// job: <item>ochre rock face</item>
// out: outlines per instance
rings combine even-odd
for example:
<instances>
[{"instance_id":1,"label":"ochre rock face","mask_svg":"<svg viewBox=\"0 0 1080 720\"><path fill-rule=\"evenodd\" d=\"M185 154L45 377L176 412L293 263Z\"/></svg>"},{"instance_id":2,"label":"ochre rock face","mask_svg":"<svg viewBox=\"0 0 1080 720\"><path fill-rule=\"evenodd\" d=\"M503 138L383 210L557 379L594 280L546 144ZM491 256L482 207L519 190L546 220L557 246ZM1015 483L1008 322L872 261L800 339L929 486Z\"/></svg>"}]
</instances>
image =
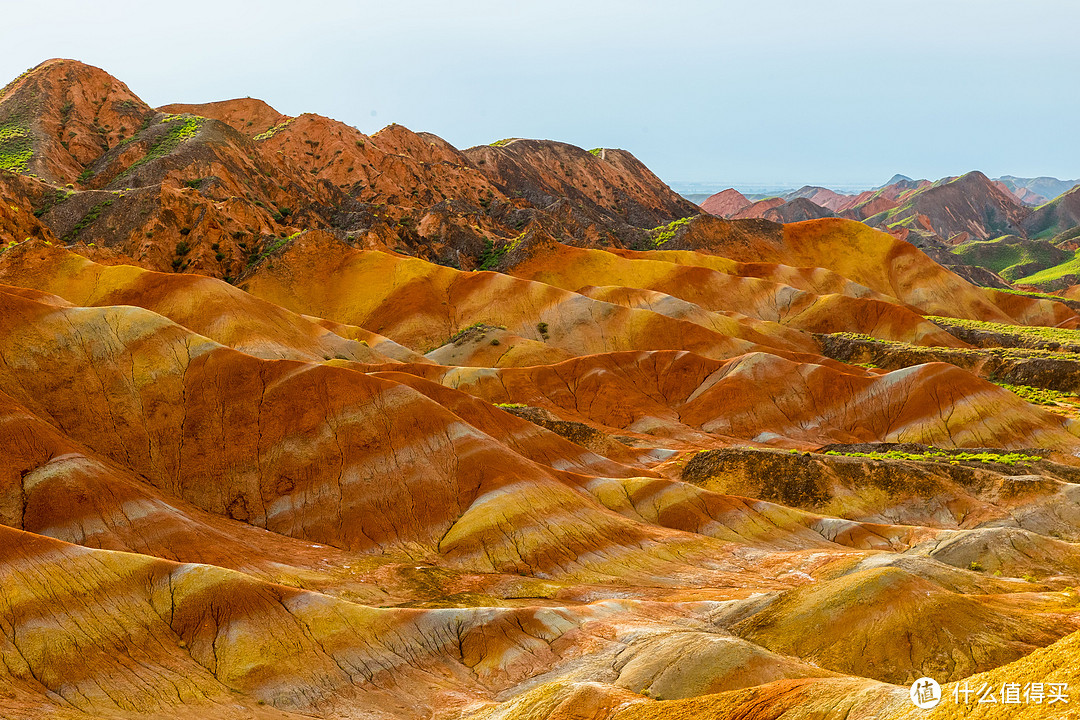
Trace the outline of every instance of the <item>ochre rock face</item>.
<instances>
[{"instance_id":1,"label":"ochre rock face","mask_svg":"<svg viewBox=\"0 0 1080 720\"><path fill-rule=\"evenodd\" d=\"M464 152L467 158L505 192L521 195L540 206L559 198L567 198L590 206L603 212L624 214L631 224L646 228L662 224L665 218L678 217L694 214L696 207L673 192L635 158L624 150L600 149L588 152L568 144L549 141L514 139L503 144L473 147Z\"/></svg>"},{"instance_id":2,"label":"ochre rock face","mask_svg":"<svg viewBox=\"0 0 1080 720\"><path fill-rule=\"evenodd\" d=\"M11 168L35 174L48 181L63 183L73 181L85 168L105 152L135 134L143 122L153 115L153 111L121 82L99 69L76 61L53 59L36 66L5 87L0 94L0 124L15 128L25 136L27 150L32 150L23 165Z\"/></svg>"},{"instance_id":3,"label":"ochre rock face","mask_svg":"<svg viewBox=\"0 0 1080 720\"><path fill-rule=\"evenodd\" d=\"M834 212L806 198L797 198L782 205L767 211L763 214L763 218L775 222L788 223L836 216Z\"/></svg>"},{"instance_id":4,"label":"ochre rock face","mask_svg":"<svg viewBox=\"0 0 1080 720\"><path fill-rule=\"evenodd\" d=\"M215 119L228 125L240 132L251 137L261 134L291 118L280 113L262 100L250 98L236 98L238 99L196 104L175 103L160 107L157 111L169 114L188 114Z\"/></svg>"},{"instance_id":5,"label":"ochre rock face","mask_svg":"<svg viewBox=\"0 0 1080 720\"><path fill-rule=\"evenodd\" d=\"M734 219L756 219L764 218L769 211L779 208L786 204L782 198L769 198L754 202L730 215Z\"/></svg>"},{"instance_id":6,"label":"ochre rock face","mask_svg":"<svg viewBox=\"0 0 1080 720\"><path fill-rule=\"evenodd\" d=\"M12 175L0 174L0 196L4 201L0 206L0 242L4 245L29 239L56 240L50 229L39 221L34 212L34 197L39 196L44 192L51 192L32 180Z\"/></svg>"},{"instance_id":7,"label":"ochre rock face","mask_svg":"<svg viewBox=\"0 0 1080 720\"><path fill-rule=\"evenodd\" d=\"M371 348L368 337L345 338L308 319L253 297L219 280L200 276L153 272L129 265L98 265L81 256L51 245L26 243L0 256L0 281L17 278L22 285L62 297L76 306L134 305L151 310L211 339L252 355L269 359L323 360L338 359L365 362L388 362L392 360Z\"/></svg>"},{"instance_id":8,"label":"ochre rock face","mask_svg":"<svg viewBox=\"0 0 1080 720\"><path fill-rule=\"evenodd\" d=\"M700 204L701 209L710 214L722 217L729 217L752 203L736 189L728 189L711 196Z\"/></svg>"},{"instance_id":9,"label":"ochre rock face","mask_svg":"<svg viewBox=\"0 0 1080 720\"><path fill-rule=\"evenodd\" d=\"M627 152L520 139L460 151L435 136L394 125L370 135L315 114L289 118L253 98L150 109L107 73L72 61L48 61L7 86L0 101L5 169L0 178L0 717L370 719L916 718L907 687L924 674L943 683L946 700L930 717L967 717L951 699L962 683L1071 683L1075 693L1080 620L1080 364L1075 303L975 286L908 242L850 219L917 204L907 238L946 230L928 199L983 185L974 175L951 187L904 180L852 199L812 187L754 205L732 190L710 201L748 220L701 215ZM1039 216L1040 232L1068 222L1068 194ZM1038 717L1038 709L996 705L981 717ZM976 237L980 229L959 218L957 230Z\"/></svg>"}]
</instances>

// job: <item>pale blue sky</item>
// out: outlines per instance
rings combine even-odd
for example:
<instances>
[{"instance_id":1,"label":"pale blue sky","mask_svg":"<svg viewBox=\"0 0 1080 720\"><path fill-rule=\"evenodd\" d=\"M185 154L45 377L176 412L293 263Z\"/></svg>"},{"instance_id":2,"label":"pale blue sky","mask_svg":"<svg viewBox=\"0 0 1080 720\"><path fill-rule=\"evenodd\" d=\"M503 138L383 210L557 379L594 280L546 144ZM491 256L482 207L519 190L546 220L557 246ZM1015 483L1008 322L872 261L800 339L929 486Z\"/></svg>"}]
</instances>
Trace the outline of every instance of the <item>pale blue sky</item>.
<instances>
[{"instance_id":1,"label":"pale blue sky","mask_svg":"<svg viewBox=\"0 0 1080 720\"><path fill-rule=\"evenodd\" d=\"M399 0L393 3L335 2L94 3L53 0L48 3L5 3L0 35L0 84L48 57L72 57L106 69L151 104L208 101L248 95L262 98L284 113L318 112L371 132L392 122L438 134L461 148L510 136L551 138L589 147L622 147L634 153L669 183L695 181L784 184L879 184L895 173L934 178L978 168L989 174L1080 176L1080 143L1077 139L1080 4L1071 0L853 0L745 2L601 2L556 0L541 2Z\"/></svg>"}]
</instances>

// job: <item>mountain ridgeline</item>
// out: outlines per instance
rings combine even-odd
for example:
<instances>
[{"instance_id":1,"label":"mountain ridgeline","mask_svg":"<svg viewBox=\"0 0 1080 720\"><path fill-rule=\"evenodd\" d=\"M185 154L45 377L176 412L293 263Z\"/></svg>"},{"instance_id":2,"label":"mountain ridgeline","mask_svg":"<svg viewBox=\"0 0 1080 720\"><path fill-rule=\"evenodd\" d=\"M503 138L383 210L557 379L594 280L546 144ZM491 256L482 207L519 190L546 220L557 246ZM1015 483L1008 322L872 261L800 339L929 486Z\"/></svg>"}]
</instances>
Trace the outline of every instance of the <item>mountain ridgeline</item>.
<instances>
[{"instance_id":1,"label":"mountain ridgeline","mask_svg":"<svg viewBox=\"0 0 1080 720\"><path fill-rule=\"evenodd\" d=\"M315 115L283 116L264 103L248 99L151 109L123 84L98 69L72 61L46 61L9 84L0 97L0 122L6 130L0 148L0 169L17 172L2 179L9 192L27 198L44 227L59 240L93 248L96 258L122 258L155 270L179 270L235 280L264 254L300 229L322 229L355 246L396 250L464 269L474 269L532 227L569 240L589 238L622 248L646 243L645 230L694 214L698 209L678 196L627 151L605 149L589 152L564 143L515 139L460 151L439 138L394 124L370 136L339 122ZM27 235L43 237L44 230L27 229Z\"/></svg>"},{"instance_id":2,"label":"mountain ridgeline","mask_svg":"<svg viewBox=\"0 0 1080 720\"><path fill-rule=\"evenodd\" d=\"M993 181L978 171L933 182L896 175L884 186L854 195L840 194L826 188L807 186L781 196L752 201L731 188L705 199L700 206L707 212L726 218L762 218L784 222L826 217L842 217L858 220L915 244L937 260L976 283L1007 289L1016 284L1029 290L1062 291L1080 283L1080 259L1076 256L1080 234L1080 181L1061 181L1054 178L1020 178L1008 175Z\"/></svg>"}]
</instances>

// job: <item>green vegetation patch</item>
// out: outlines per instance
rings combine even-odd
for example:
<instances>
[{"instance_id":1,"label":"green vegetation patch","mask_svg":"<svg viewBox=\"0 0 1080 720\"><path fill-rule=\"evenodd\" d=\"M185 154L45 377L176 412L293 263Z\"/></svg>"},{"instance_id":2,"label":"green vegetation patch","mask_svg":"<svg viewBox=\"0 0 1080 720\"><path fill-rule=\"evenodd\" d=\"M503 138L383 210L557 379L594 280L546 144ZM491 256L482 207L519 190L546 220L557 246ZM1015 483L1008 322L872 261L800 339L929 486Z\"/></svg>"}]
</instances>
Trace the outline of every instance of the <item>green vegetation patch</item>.
<instances>
[{"instance_id":1,"label":"green vegetation patch","mask_svg":"<svg viewBox=\"0 0 1080 720\"><path fill-rule=\"evenodd\" d=\"M289 236L275 239L269 244L265 246L262 252L253 251L249 257L248 267L259 263L278 250L299 236L302 231L298 231Z\"/></svg>"},{"instance_id":2,"label":"green vegetation patch","mask_svg":"<svg viewBox=\"0 0 1080 720\"><path fill-rule=\"evenodd\" d=\"M603 148L595 148L588 150L589 153L597 157L598 157L602 154L603 150Z\"/></svg>"},{"instance_id":3,"label":"green vegetation patch","mask_svg":"<svg viewBox=\"0 0 1080 720\"><path fill-rule=\"evenodd\" d=\"M461 329L450 337L444 344L454 344L458 345L472 335L474 331L480 331L481 335L488 330L506 330L506 325L494 325L481 321L472 324Z\"/></svg>"},{"instance_id":4,"label":"green vegetation patch","mask_svg":"<svg viewBox=\"0 0 1080 720\"><path fill-rule=\"evenodd\" d=\"M29 162L33 155L32 140L29 125L17 119L14 119L0 126L0 169L18 173L26 172Z\"/></svg>"},{"instance_id":5,"label":"green vegetation patch","mask_svg":"<svg viewBox=\"0 0 1080 720\"><path fill-rule=\"evenodd\" d=\"M884 340L864 333L846 332L830 333L829 335L845 339L871 342L888 345L920 347L913 344L904 343L897 341Z\"/></svg>"},{"instance_id":6,"label":"green vegetation patch","mask_svg":"<svg viewBox=\"0 0 1080 720\"><path fill-rule=\"evenodd\" d=\"M157 139L145 155L126 169L122 176L126 176L138 167L151 161L168 155L177 149L181 144L197 135L206 119L196 116L171 115L163 119L160 124L170 125L167 131Z\"/></svg>"},{"instance_id":7,"label":"green vegetation patch","mask_svg":"<svg viewBox=\"0 0 1080 720\"><path fill-rule=\"evenodd\" d=\"M649 231L652 242L654 248L658 248L673 238L674 238L678 230L691 222L692 217L686 217L677 219L665 225L656 227Z\"/></svg>"},{"instance_id":8,"label":"green vegetation patch","mask_svg":"<svg viewBox=\"0 0 1080 720\"><path fill-rule=\"evenodd\" d=\"M50 211L54 207L74 195L74 191L59 189L53 193L46 195L44 201L41 206L35 209L33 213L35 217L40 218Z\"/></svg>"},{"instance_id":9,"label":"green vegetation patch","mask_svg":"<svg viewBox=\"0 0 1080 720\"><path fill-rule=\"evenodd\" d=\"M1066 299L1061 296L1048 293L1020 290L1013 288L998 288L985 288L992 290L1026 297L1030 297L1040 299L1046 299L1060 302Z\"/></svg>"},{"instance_id":10,"label":"green vegetation patch","mask_svg":"<svg viewBox=\"0 0 1080 720\"><path fill-rule=\"evenodd\" d=\"M493 241L489 239L485 241L485 247L479 257L479 270L491 270L495 268L507 251L506 244L496 248Z\"/></svg>"},{"instance_id":11,"label":"green vegetation patch","mask_svg":"<svg viewBox=\"0 0 1080 720\"><path fill-rule=\"evenodd\" d=\"M1005 236L991 240L966 242L950 250L961 258L965 264L987 268L1008 280L1014 281L1018 278L1056 265L1069 259L1070 253L1042 240L1022 240L1013 236Z\"/></svg>"},{"instance_id":12,"label":"green vegetation patch","mask_svg":"<svg viewBox=\"0 0 1080 720\"><path fill-rule=\"evenodd\" d=\"M488 144L493 147L502 147L521 138L505 138Z\"/></svg>"},{"instance_id":13,"label":"green vegetation patch","mask_svg":"<svg viewBox=\"0 0 1080 720\"><path fill-rule=\"evenodd\" d=\"M1033 326L1015 325L937 316L926 316L927 319L945 328L950 326L982 331L1004 335L1010 335L1064 344L1080 344L1080 331L1076 330L1043 326Z\"/></svg>"},{"instance_id":14,"label":"green vegetation patch","mask_svg":"<svg viewBox=\"0 0 1080 720\"><path fill-rule=\"evenodd\" d=\"M1058 264L1026 276L1014 279L1013 282L1032 285L1046 285L1062 280L1066 276L1080 274L1080 251L1077 251L1071 258Z\"/></svg>"},{"instance_id":15,"label":"green vegetation patch","mask_svg":"<svg viewBox=\"0 0 1080 720\"><path fill-rule=\"evenodd\" d=\"M1039 455L1029 455L1018 452L1002 452L984 451L980 452L948 451L931 447L922 452L915 453L896 450L865 452L829 450L824 455L855 457L884 460L898 460L932 462L946 462L952 464L963 462L979 462L1001 464L1013 466L1022 465L1030 465L1042 459Z\"/></svg>"},{"instance_id":16,"label":"green vegetation patch","mask_svg":"<svg viewBox=\"0 0 1080 720\"><path fill-rule=\"evenodd\" d=\"M1019 360L1028 358L1069 359L1068 354L1044 349L1024 347L1020 348L1006 347L971 348L958 348L939 346L926 346L898 341L882 339L860 333L848 332L822 334L821 337L831 337L860 342L872 343L892 352L906 351L918 355L935 356L933 360L923 360L923 362L939 361L950 362L949 356L957 357L961 356L976 357L994 356L1003 359Z\"/></svg>"},{"instance_id":17,"label":"green vegetation patch","mask_svg":"<svg viewBox=\"0 0 1080 720\"><path fill-rule=\"evenodd\" d=\"M526 232L522 233L498 246L490 239L485 240L485 246L478 259L479 261L478 270L493 270L507 253L517 249L520 247L525 238Z\"/></svg>"},{"instance_id":18,"label":"green vegetation patch","mask_svg":"<svg viewBox=\"0 0 1080 720\"><path fill-rule=\"evenodd\" d=\"M270 138L293 122L294 118L290 118L275 126L274 126L263 132L254 136L253 140L258 141L265 140Z\"/></svg>"},{"instance_id":19,"label":"green vegetation patch","mask_svg":"<svg viewBox=\"0 0 1080 720\"><path fill-rule=\"evenodd\" d=\"M1072 405L1076 403L1077 399L1075 395L1054 390L1023 385L1014 385L996 381L995 384L1017 395L1030 403L1045 406L1058 406L1062 404Z\"/></svg>"}]
</instances>

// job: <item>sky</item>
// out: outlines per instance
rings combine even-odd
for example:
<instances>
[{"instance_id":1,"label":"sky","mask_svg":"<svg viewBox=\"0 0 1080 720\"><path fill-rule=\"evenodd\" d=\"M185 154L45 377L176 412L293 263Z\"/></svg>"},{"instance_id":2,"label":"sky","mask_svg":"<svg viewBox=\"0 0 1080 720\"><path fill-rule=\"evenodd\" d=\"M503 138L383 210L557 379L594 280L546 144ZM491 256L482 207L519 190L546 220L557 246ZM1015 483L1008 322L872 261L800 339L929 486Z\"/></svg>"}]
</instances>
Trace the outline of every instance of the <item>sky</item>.
<instances>
[{"instance_id":1,"label":"sky","mask_svg":"<svg viewBox=\"0 0 1080 720\"><path fill-rule=\"evenodd\" d=\"M633 153L669 184L873 186L898 173L929 180L979 169L989 175L1080 177L1078 70L1080 3L1070 0L815 0L643 2L443 0L259 2L165 3L55 1L5 4L0 34L0 85L49 57L70 57L105 69L151 105L258 96L285 114L320 113L371 133L392 122L438 135L462 148L510 137L547 138L588 147L620 147Z\"/></svg>"}]
</instances>

